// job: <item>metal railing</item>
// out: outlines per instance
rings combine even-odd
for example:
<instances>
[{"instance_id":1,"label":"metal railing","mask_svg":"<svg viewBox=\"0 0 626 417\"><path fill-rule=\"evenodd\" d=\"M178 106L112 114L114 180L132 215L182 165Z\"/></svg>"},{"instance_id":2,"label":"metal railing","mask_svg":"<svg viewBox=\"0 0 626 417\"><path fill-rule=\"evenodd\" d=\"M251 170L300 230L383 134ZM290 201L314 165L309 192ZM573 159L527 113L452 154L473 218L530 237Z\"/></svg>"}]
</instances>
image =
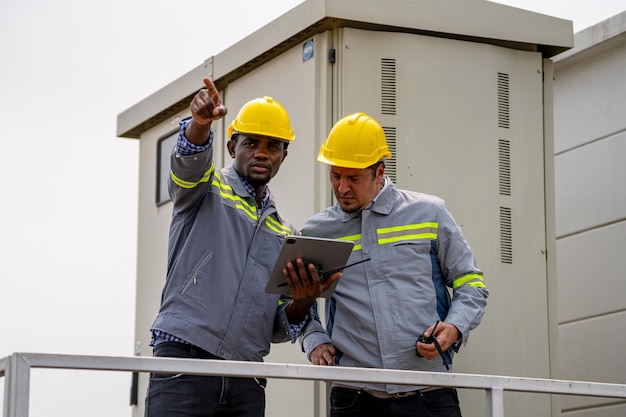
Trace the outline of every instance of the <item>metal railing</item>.
<instances>
[{"instance_id":1,"label":"metal railing","mask_svg":"<svg viewBox=\"0 0 626 417\"><path fill-rule=\"evenodd\" d=\"M287 364L213 360L202 360L146 357L124 357L69 355L34 353L15 353L0 360L0 377L5 376L5 384L3 417L28 417L28 412L31 368L115 371L177 373L201 375L213 375L259 377L285 379L365 382L481 389L486 391L487 417L504 417L504 391L552 394L577 395L597 397L626 398L626 384L616 384L546 379L453 373L432 373L428 372Z\"/></svg>"}]
</instances>

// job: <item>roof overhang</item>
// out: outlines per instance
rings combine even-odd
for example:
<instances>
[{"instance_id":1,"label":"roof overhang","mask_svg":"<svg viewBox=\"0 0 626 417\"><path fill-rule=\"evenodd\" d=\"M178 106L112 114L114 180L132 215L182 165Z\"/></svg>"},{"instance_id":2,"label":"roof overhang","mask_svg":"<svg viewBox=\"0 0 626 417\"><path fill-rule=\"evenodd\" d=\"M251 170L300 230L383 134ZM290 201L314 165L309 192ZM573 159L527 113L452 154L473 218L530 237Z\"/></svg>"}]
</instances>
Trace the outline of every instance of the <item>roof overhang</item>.
<instances>
[{"instance_id":1,"label":"roof overhang","mask_svg":"<svg viewBox=\"0 0 626 417\"><path fill-rule=\"evenodd\" d=\"M588 60L593 57L614 48L622 46L626 44L626 11L625 11L579 32L574 35L574 47L558 55L553 58L555 72Z\"/></svg>"},{"instance_id":2,"label":"roof overhang","mask_svg":"<svg viewBox=\"0 0 626 417\"><path fill-rule=\"evenodd\" d=\"M118 137L139 138L145 131L185 109L193 96L203 86L202 78L209 75L219 89L223 89L231 82L314 35L337 28L346 27L378 31L410 33L491 44L513 49L538 52L548 59L574 46L573 29L571 21L540 14L484 0L396 0L392 1L370 0L307 0L217 55L210 57L202 64L130 108L118 115L117 132Z\"/></svg>"}]
</instances>

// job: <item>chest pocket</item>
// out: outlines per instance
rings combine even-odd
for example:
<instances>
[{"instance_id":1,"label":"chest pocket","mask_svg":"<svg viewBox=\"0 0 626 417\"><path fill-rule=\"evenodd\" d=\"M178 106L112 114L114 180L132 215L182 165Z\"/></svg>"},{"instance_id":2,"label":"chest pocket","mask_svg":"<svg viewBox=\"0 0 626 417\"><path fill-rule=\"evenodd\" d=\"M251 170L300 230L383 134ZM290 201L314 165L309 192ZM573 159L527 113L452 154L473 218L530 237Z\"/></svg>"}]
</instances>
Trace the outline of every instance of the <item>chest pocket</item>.
<instances>
[{"instance_id":1,"label":"chest pocket","mask_svg":"<svg viewBox=\"0 0 626 417\"><path fill-rule=\"evenodd\" d=\"M377 241L380 251L383 256L383 266L387 272L393 275L395 279L406 279L414 282L420 277L432 277L433 260L435 244L437 237L438 224L434 222L425 222L425 223L401 225L377 229Z\"/></svg>"},{"instance_id":2,"label":"chest pocket","mask_svg":"<svg viewBox=\"0 0 626 417\"><path fill-rule=\"evenodd\" d=\"M410 242L398 242L381 246L380 249L382 256L382 265L385 270L387 276L391 276L395 279L409 280L415 282L420 277L430 277L432 273L431 241L414 241Z\"/></svg>"}]
</instances>

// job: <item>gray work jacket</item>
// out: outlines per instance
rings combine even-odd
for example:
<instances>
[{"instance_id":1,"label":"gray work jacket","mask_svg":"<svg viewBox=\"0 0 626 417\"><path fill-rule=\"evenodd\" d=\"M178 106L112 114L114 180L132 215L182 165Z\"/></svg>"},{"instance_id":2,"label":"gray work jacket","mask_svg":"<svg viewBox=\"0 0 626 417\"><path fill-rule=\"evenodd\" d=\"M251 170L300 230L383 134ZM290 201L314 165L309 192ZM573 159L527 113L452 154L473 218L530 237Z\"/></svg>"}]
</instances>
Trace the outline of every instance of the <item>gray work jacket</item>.
<instances>
[{"instance_id":1,"label":"gray work jacket","mask_svg":"<svg viewBox=\"0 0 626 417\"><path fill-rule=\"evenodd\" d=\"M430 195L397 189L387 177L386 184L374 203L361 212L349 214L342 211L338 205L331 207L307 220L301 231L303 235L352 240L355 245L348 264L367 258L371 260L344 270L333 296L325 302L327 336L319 321L314 320L306 327L302 340L303 349L308 355L320 343L331 342L337 350L336 365L340 366L424 371L447 371L441 358L427 360L417 356L415 347L418 336L439 319L455 325L462 335L455 348L468 338L469 331L479 324L483 316L488 293L470 247L442 199ZM423 388L418 386L347 383L342 384L391 393L403 392Z\"/></svg>"},{"instance_id":2,"label":"gray work jacket","mask_svg":"<svg viewBox=\"0 0 626 417\"><path fill-rule=\"evenodd\" d=\"M169 235L168 268L160 309L152 327L189 342L215 355L228 360L260 361L268 354L271 342L283 342L290 339L288 323L285 311L286 304L279 295L267 294L264 290L285 236L298 233L291 224L278 214L272 196L267 207L261 214L257 214L256 202L246 190L232 165L218 170L213 161L212 148L190 156L179 156L174 146L171 159L170 195L173 202L173 211Z\"/></svg>"}]
</instances>

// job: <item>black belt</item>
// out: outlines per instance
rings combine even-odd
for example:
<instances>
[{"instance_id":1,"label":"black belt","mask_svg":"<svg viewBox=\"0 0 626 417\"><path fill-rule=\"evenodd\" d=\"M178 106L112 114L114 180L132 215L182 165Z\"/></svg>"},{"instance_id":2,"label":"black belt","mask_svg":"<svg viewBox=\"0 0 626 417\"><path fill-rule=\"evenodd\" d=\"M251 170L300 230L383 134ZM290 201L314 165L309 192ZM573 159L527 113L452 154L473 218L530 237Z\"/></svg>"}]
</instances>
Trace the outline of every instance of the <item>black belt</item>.
<instances>
[{"instance_id":1,"label":"black belt","mask_svg":"<svg viewBox=\"0 0 626 417\"><path fill-rule=\"evenodd\" d=\"M377 391L373 390L363 389L363 391L376 398L383 399L398 398L402 398L418 394L422 394L428 392L446 388L447 387L428 387L418 390L410 391L395 393L388 393L384 391Z\"/></svg>"}]
</instances>

